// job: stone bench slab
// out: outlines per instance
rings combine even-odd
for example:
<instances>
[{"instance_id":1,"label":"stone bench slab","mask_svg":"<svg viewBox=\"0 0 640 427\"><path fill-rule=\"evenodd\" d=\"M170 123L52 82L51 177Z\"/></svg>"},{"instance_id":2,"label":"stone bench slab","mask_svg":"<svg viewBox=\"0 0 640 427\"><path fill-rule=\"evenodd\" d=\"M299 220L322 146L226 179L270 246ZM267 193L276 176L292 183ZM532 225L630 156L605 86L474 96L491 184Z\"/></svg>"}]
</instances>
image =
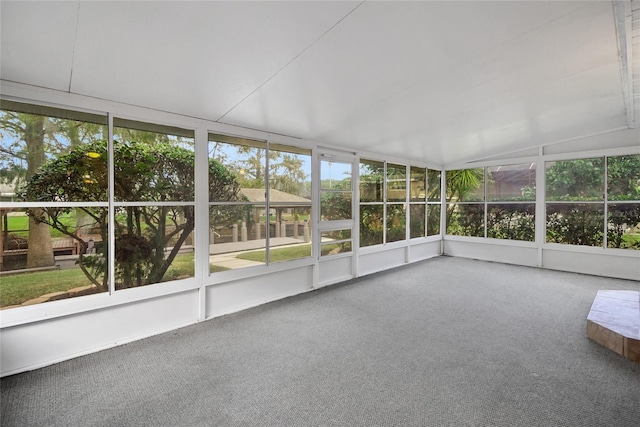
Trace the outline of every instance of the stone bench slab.
<instances>
[{"instance_id":1,"label":"stone bench slab","mask_svg":"<svg viewBox=\"0 0 640 427\"><path fill-rule=\"evenodd\" d=\"M640 292L633 291L599 290L595 298L587 319L587 334L590 339L635 362L640 362Z\"/></svg>"}]
</instances>

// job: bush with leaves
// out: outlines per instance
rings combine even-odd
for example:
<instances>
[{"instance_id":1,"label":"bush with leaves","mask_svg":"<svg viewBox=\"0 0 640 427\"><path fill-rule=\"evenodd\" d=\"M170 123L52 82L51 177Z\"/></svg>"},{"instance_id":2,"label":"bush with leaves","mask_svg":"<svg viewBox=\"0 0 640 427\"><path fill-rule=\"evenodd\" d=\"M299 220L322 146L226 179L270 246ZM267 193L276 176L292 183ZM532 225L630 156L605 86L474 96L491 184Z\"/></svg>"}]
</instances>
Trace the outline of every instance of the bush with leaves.
<instances>
[{"instance_id":1,"label":"bush with leaves","mask_svg":"<svg viewBox=\"0 0 640 427\"><path fill-rule=\"evenodd\" d=\"M194 206L167 206L161 203L153 206L123 206L116 209L115 238L116 282L119 289L160 282L195 226ZM189 201L194 199L194 151L169 142L144 143L128 142L115 144L113 153L115 174L114 199L119 202L156 202ZM71 202L81 205L85 202L107 202L108 175L106 142L99 141L74 148L68 153L48 162L27 183L23 196L25 200L48 202ZM106 207L81 206L77 207L44 207L39 215L35 209L28 212L37 222L46 223L77 242L80 248L78 264L89 280L101 290L106 290L108 282L107 271L108 211ZM209 200L240 200L239 186L234 176L220 163L209 160ZM86 254L89 244L88 233L66 219L73 210L89 217L84 226L98 232L101 240L95 254ZM216 218L218 222L231 221L238 216L228 209L224 215Z\"/></svg>"}]
</instances>

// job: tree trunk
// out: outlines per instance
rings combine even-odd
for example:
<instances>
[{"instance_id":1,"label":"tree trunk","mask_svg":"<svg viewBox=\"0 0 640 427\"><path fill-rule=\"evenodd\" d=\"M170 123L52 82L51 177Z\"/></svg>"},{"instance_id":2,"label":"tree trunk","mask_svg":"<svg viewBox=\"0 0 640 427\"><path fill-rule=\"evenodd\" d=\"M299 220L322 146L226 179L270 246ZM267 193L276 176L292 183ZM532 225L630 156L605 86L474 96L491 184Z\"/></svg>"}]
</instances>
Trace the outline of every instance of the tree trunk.
<instances>
[{"instance_id":1,"label":"tree trunk","mask_svg":"<svg viewBox=\"0 0 640 427\"><path fill-rule=\"evenodd\" d=\"M33 214L29 219L29 240L27 256L27 268L45 267L54 265L54 260L52 244L49 225L35 220L34 217L41 217L45 215L42 209L37 208L30 210ZM25 118L25 140L27 152L27 179L31 178L45 162L44 125L44 117L38 116L29 116Z\"/></svg>"}]
</instances>

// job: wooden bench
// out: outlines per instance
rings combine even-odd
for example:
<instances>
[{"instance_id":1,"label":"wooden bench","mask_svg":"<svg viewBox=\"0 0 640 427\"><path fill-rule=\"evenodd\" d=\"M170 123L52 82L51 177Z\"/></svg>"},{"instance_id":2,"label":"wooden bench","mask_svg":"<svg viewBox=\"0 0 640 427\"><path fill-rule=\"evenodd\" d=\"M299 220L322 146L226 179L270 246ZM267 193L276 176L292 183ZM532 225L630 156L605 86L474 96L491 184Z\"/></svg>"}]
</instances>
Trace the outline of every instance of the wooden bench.
<instances>
[{"instance_id":1,"label":"wooden bench","mask_svg":"<svg viewBox=\"0 0 640 427\"><path fill-rule=\"evenodd\" d=\"M640 292L621 290L600 290L596 295L587 319L587 334L589 338L623 356L630 360L640 363Z\"/></svg>"}]
</instances>

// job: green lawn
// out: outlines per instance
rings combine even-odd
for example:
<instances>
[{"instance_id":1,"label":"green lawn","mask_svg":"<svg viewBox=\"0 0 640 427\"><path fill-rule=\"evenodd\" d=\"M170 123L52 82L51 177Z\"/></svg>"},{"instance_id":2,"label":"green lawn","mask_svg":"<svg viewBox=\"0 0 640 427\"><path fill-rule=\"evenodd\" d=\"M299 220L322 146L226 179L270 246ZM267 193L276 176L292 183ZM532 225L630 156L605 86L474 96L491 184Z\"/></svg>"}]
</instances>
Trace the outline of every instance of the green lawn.
<instances>
[{"instance_id":1,"label":"green lawn","mask_svg":"<svg viewBox=\"0 0 640 427\"><path fill-rule=\"evenodd\" d=\"M270 253L270 262L277 262L303 258L311 256L311 245L301 245L275 249L272 249ZM238 255L237 258L259 262L266 262L266 254L264 250L256 251L243 253Z\"/></svg>"},{"instance_id":2,"label":"green lawn","mask_svg":"<svg viewBox=\"0 0 640 427\"><path fill-rule=\"evenodd\" d=\"M0 307L16 305L49 293L66 291L77 287L88 286L90 282L79 268L71 268L73 269L54 270L34 272L28 272L4 276L0 276ZM168 281L194 277L194 254L185 254L177 256L165 275L162 281ZM211 265L211 272L226 270L228 268Z\"/></svg>"},{"instance_id":3,"label":"green lawn","mask_svg":"<svg viewBox=\"0 0 640 427\"><path fill-rule=\"evenodd\" d=\"M28 300L50 293L64 291L74 288L89 285L89 281L79 268L44 271L17 274L0 277L0 307L20 304Z\"/></svg>"},{"instance_id":4,"label":"green lawn","mask_svg":"<svg viewBox=\"0 0 640 427\"><path fill-rule=\"evenodd\" d=\"M13 235L25 238L28 238L29 217L25 215L10 215L7 217L8 227L8 232ZM68 225L73 226L75 223L75 211L71 211L70 213L61 216L61 222ZM50 226L51 233L51 237L55 238L58 237L66 237L64 234Z\"/></svg>"}]
</instances>

